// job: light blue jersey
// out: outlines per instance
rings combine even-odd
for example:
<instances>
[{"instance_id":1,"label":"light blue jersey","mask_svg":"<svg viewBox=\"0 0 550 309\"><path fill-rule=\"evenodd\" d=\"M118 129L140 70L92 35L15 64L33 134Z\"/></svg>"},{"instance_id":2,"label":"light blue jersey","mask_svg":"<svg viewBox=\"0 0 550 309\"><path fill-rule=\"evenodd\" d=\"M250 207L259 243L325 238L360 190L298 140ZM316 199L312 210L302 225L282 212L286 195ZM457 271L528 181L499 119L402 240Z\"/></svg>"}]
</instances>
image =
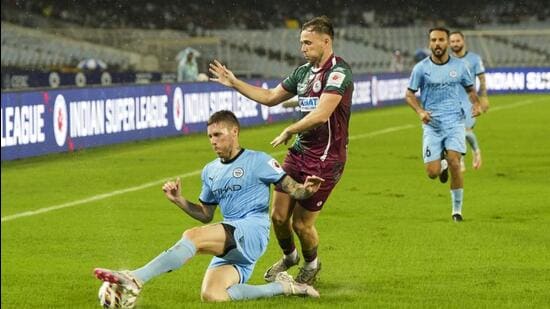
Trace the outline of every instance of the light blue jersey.
<instances>
[{"instance_id":1,"label":"light blue jersey","mask_svg":"<svg viewBox=\"0 0 550 309\"><path fill-rule=\"evenodd\" d=\"M463 57L455 57L465 62L467 66L470 71L474 76L474 84L475 82L475 77L486 72L481 58L478 54L468 51L467 51ZM475 119L472 115L472 105L468 95L465 90L461 92L461 99L466 118L466 128L472 128L475 124Z\"/></svg>"},{"instance_id":2,"label":"light blue jersey","mask_svg":"<svg viewBox=\"0 0 550 309\"><path fill-rule=\"evenodd\" d=\"M250 150L243 150L231 162L223 162L218 158L204 167L202 174L202 189L199 199L204 204L219 205L223 218L223 223L234 227L233 235L237 246L222 256L213 257L209 267L218 267L224 265L233 265L240 274L240 283L246 282L250 277L257 261L266 250L269 239L270 220L269 213L270 184L278 183L286 174L276 160L264 153Z\"/></svg>"},{"instance_id":3,"label":"light blue jersey","mask_svg":"<svg viewBox=\"0 0 550 309\"><path fill-rule=\"evenodd\" d=\"M409 89L414 92L421 90L421 103L424 110L431 112L432 119L428 125L434 127L451 127L458 123L463 123L464 119L464 113L462 109L462 93L465 87L474 86L474 81L472 75L464 62L452 57L444 64L437 64L432 61L431 57L427 57L415 65L412 72L409 83Z\"/></svg>"},{"instance_id":4,"label":"light blue jersey","mask_svg":"<svg viewBox=\"0 0 550 309\"><path fill-rule=\"evenodd\" d=\"M204 167L202 174L202 189L199 200L205 204L218 204L225 220L241 219L251 214L268 214L270 192L269 189L270 184L278 182L285 174L275 159L264 153L250 150L243 150L233 161L224 163L218 158Z\"/></svg>"}]
</instances>

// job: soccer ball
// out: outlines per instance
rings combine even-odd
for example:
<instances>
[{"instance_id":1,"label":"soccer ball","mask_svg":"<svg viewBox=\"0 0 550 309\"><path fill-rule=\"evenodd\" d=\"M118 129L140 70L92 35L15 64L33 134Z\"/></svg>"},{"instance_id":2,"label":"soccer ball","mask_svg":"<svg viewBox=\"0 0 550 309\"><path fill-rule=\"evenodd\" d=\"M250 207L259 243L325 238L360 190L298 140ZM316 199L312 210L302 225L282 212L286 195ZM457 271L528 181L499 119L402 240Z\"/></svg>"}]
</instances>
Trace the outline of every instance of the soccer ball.
<instances>
[{"instance_id":1,"label":"soccer ball","mask_svg":"<svg viewBox=\"0 0 550 309\"><path fill-rule=\"evenodd\" d=\"M100 306L104 308L127 308L129 309L135 307L137 297L123 292L122 288L118 285L113 283L108 282L104 282L100 288L98 295Z\"/></svg>"}]
</instances>

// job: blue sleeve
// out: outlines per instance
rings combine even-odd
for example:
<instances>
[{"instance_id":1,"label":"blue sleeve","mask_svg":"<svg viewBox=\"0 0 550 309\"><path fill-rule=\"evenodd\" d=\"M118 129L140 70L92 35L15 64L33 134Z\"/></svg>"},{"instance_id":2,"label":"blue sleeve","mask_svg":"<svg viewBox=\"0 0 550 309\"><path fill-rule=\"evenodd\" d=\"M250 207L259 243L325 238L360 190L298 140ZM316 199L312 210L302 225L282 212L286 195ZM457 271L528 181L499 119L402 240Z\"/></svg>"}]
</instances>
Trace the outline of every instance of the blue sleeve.
<instances>
[{"instance_id":1,"label":"blue sleeve","mask_svg":"<svg viewBox=\"0 0 550 309\"><path fill-rule=\"evenodd\" d=\"M270 184L279 182L286 174L280 165L275 159L268 155L264 153L259 153L255 161L255 171L259 179L264 183L268 185Z\"/></svg>"},{"instance_id":2,"label":"blue sleeve","mask_svg":"<svg viewBox=\"0 0 550 309\"><path fill-rule=\"evenodd\" d=\"M199 201L204 204L214 205L218 205L218 201L216 201L215 197L209 184L204 180L209 178L208 177L207 167L205 167L202 172L201 177L202 185L201 192L199 197Z\"/></svg>"},{"instance_id":3,"label":"blue sleeve","mask_svg":"<svg viewBox=\"0 0 550 309\"><path fill-rule=\"evenodd\" d=\"M414 92L418 91L420 87L421 88L423 79L422 70L422 69L419 62L419 64L415 65L412 72L410 77L408 89Z\"/></svg>"},{"instance_id":4,"label":"blue sleeve","mask_svg":"<svg viewBox=\"0 0 550 309\"><path fill-rule=\"evenodd\" d=\"M474 69L476 71L474 72L476 76L481 74L485 73L485 69L484 67L483 60L478 55L475 67Z\"/></svg>"},{"instance_id":5,"label":"blue sleeve","mask_svg":"<svg viewBox=\"0 0 550 309\"><path fill-rule=\"evenodd\" d=\"M463 63L463 72L461 80L461 83L463 87L469 87L474 85L474 80L472 75L470 71L467 66Z\"/></svg>"}]
</instances>

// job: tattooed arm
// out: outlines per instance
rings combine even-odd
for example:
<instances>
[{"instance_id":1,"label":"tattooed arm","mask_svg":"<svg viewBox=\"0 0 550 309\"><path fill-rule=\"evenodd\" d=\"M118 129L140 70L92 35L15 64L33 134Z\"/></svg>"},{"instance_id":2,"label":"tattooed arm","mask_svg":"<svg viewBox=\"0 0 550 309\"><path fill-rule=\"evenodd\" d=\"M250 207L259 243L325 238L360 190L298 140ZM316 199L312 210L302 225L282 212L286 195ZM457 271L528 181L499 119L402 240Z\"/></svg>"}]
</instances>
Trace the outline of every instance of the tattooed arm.
<instances>
[{"instance_id":1,"label":"tattooed arm","mask_svg":"<svg viewBox=\"0 0 550 309\"><path fill-rule=\"evenodd\" d=\"M308 176L302 185L294 180L294 179L287 175L283 177L280 184L281 184L282 189L295 199L299 200L306 199L310 197L318 191L324 179L317 176Z\"/></svg>"}]
</instances>

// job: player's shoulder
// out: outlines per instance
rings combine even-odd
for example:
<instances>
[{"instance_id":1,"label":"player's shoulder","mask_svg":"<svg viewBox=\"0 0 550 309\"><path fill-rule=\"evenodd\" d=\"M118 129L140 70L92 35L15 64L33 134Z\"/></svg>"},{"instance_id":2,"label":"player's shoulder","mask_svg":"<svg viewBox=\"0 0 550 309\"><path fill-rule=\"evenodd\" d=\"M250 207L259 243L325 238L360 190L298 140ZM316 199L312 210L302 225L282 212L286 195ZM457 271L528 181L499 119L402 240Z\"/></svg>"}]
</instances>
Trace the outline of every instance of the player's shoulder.
<instances>
[{"instance_id":1,"label":"player's shoulder","mask_svg":"<svg viewBox=\"0 0 550 309\"><path fill-rule=\"evenodd\" d=\"M336 61L334 65L331 69L332 71L349 72L351 73L352 70L350 65L342 58L338 56L335 56Z\"/></svg>"},{"instance_id":2,"label":"player's shoulder","mask_svg":"<svg viewBox=\"0 0 550 309\"><path fill-rule=\"evenodd\" d=\"M219 164L221 164L220 159L218 158L215 159L209 162L204 166L203 171L203 172L206 171L213 169L216 169Z\"/></svg>"},{"instance_id":3,"label":"player's shoulder","mask_svg":"<svg viewBox=\"0 0 550 309\"><path fill-rule=\"evenodd\" d=\"M271 159L271 156L268 154L262 151L253 150L249 149L245 149L245 150L243 153L243 158L245 158L247 160L255 160L260 159L260 160L265 158L266 159Z\"/></svg>"},{"instance_id":4,"label":"player's shoulder","mask_svg":"<svg viewBox=\"0 0 550 309\"><path fill-rule=\"evenodd\" d=\"M448 63L449 65L454 66L463 67L467 67L468 65L467 60L466 62L464 58L459 58L452 56L451 56Z\"/></svg>"},{"instance_id":5,"label":"player's shoulder","mask_svg":"<svg viewBox=\"0 0 550 309\"><path fill-rule=\"evenodd\" d=\"M468 51L468 57L478 60L481 60L481 56L478 54L474 52L470 51Z\"/></svg>"},{"instance_id":6,"label":"player's shoulder","mask_svg":"<svg viewBox=\"0 0 550 309\"><path fill-rule=\"evenodd\" d=\"M293 72L293 74L302 74L308 72L311 68L311 64L308 62L307 62L302 65L298 66Z\"/></svg>"},{"instance_id":7,"label":"player's shoulder","mask_svg":"<svg viewBox=\"0 0 550 309\"><path fill-rule=\"evenodd\" d=\"M422 70L429 65L431 61L430 58L431 57L425 57L425 58L421 60L417 63L414 65L413 70L414 71Z\"/></svg>"}]
</instances>

